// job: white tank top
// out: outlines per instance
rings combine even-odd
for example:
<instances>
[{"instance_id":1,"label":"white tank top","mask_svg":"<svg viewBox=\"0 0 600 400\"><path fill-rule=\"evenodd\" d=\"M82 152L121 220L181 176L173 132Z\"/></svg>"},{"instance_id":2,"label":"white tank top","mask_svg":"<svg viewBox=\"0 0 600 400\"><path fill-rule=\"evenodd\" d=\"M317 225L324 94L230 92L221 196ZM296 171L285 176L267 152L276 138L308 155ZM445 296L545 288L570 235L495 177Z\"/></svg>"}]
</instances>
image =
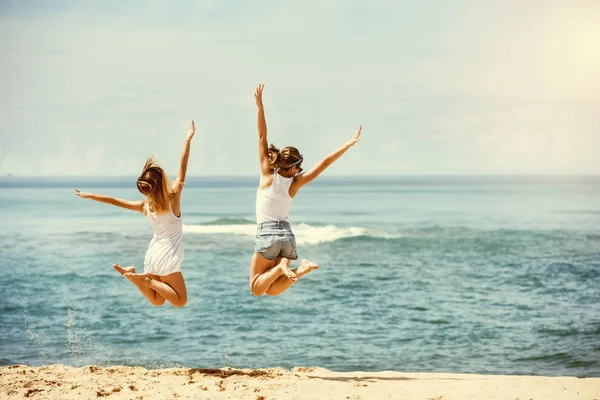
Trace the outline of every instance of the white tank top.
<instances>
[{"instance_id":1,"label":"white tank top","mask_svg":"<svg viewBox=\"0 0 600 400\"><path fill-rule=\"evenodd\" d=\"M288 221L290 207L293 199L289 196L289 190L290 186L293 181L294 177L286 178L278 174L277 170L275 170L272 184L266 188L257 190L256 207L256 215L257 223L272 221Z\"/></svg>"}]
</instances>

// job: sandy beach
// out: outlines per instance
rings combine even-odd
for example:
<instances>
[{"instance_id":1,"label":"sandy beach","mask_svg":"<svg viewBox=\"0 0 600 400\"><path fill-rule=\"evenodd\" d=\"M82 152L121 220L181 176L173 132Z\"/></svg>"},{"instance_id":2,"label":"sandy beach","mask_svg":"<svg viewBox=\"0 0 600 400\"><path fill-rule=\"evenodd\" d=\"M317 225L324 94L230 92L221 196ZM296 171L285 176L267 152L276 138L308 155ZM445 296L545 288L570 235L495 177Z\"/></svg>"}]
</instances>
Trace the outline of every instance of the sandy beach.
<instances>
[{"instance_id":1,"label":"sandy beach","mask_svg":"<svg viewBox=\"0 0 600 400\"><path fill-rule=\"evenodd\" d=\"M5 399L95 399L99 398L152 400L177 399L247 399L258 400L281 399L388 399L459 400L472 399L544 400L600 400L600 378L447 374L442 373L360 372L335 372L320 368L268 369L261 370L215 369L196 369L190 368L150 370L140 367L117 366L104 368L96 366L88 366L76 368L63 365L51 365L38 367L16 366L0 367L0 398Z\"/></svg>"}]
</instances>

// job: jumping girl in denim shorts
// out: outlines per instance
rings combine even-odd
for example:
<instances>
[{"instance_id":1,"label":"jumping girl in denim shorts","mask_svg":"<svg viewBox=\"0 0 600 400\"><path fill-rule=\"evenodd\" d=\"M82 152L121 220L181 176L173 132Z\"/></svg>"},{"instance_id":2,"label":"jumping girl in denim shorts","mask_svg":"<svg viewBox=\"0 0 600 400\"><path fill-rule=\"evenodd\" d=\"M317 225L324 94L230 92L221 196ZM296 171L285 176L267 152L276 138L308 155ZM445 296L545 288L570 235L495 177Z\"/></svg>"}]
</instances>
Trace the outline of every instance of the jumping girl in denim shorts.
<instances>
[{"instance_id":1,"label":"jumping girl in denim shorts","mask_svg":"<svg viewBox=\"0 0 600 400\"><path fill-rule=\"evenodd\" d=\"M258 150L261 175L257 192L256 208L257 228L255 249L250 268L250 291L257 296L266 295L275 296L281 294L302 277L318 267L319 265L303 258L298 268L290 270L290 262L297 259L295 238L288 221L291 204L300 188L312 181L349 149L360 140L361 128L360 126L351 140L324 158L316 165L305 173L301 174L303 157L295 147L287 146L280 150L273 145L269 147L267 143L267 130L262 99L264 85L260 84L255 91L255 98L258 111Z\"/></svg>"}]
</instances>

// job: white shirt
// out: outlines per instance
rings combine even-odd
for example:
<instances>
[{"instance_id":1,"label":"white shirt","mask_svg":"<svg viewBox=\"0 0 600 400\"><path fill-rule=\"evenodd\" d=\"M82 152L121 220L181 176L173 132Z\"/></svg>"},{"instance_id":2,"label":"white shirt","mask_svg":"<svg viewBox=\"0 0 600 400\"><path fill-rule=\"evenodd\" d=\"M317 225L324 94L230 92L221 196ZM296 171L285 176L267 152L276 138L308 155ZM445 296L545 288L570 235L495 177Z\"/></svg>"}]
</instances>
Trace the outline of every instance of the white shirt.
<instances>
[{"instance_id":1,"label":"white shirt","mask_svg":"<svg viewBox=\"0 0 600 400\"><path fill-rule=\"evenodd\" d=\"M256 209L256 217L257 223L272 221L288 221L290 207L293 199L289 195L289 189L294 177L287 178L282 176L275 170L272 184L266 188L257 190Z\"/></svg>"}]
</instances>

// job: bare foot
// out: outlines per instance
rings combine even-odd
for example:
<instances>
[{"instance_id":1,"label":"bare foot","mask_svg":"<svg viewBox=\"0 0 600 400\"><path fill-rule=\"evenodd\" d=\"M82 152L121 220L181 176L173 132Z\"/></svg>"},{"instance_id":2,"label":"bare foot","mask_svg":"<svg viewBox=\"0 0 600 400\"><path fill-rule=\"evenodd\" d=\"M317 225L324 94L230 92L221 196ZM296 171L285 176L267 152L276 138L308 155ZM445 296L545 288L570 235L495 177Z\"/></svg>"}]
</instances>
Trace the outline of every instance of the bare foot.
<instances>
[{"instance_id":1,"label":"bare foot","mask_svg":"<svg viewBox=\"0 0 600 400\"><path fill-rule=\"evenodd\" d=\"M319 265L310 261L306 259L302 259L300 265L296 271L297 271L297 276L300 277L305 275L309 273L314 270L318 269Z\"/></svg>"},{"instance_id":2,"label":"bare foot","mask_svg":"<svg viewBox=\"0 0 600 400\"><path fill-rule=\"evenodd\" d=\"M137 285L144 285L145 279L148 277L144 274L136 274L131 272L128 272L123 275L133 283Z\"/></svg>"},{"instance_id":3,"label":"bare foot","mask_svg":"<svg viewBox=\"0 0 600 400\"><path fill-rule=\"evenodd\" d=\"M291 271L288 264L282 263L281 266L282 273L290 279L295 282L298 280L298 279L295 273Z\"/></svg>"},{"instance_id":4,"label":"bare foot","mask_svg":"<svg viewBox=\"0 0 600 400\"><path fill-rule=\"evenodd\" d=\"M150 287L151 286L153 281L150 277L146 276L143 282L143 285L147 287Z\"/></svg>"},{"instance_id":5,"label":"bare foot","mask_svg":"<svg viewBox=\"0 0 600 400\"><path fill-rule=\"evenodd\" d=\"M114 269L118 271L121 275L125 275L127 273L135 273L135 267L131 266L132 267L121 267L121 266L117 264L113 264Z\"/></svg>"}]
</instances>

